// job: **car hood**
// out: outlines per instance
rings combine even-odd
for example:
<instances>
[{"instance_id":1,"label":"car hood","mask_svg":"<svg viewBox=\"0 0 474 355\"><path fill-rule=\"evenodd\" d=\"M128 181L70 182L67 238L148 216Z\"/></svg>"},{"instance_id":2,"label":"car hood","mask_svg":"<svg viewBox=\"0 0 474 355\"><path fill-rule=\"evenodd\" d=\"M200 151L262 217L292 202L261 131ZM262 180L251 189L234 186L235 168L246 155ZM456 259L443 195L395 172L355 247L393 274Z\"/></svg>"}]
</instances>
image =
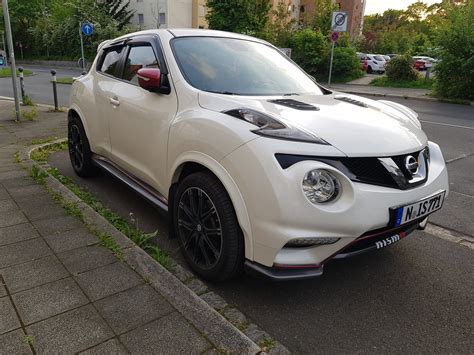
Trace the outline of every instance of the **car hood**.
<instances>
[{"instance_id":1,"label":"car hood","mask_svg":"<svg viewBox=\"0 0 474 355\"><path fill-rule=\"evenodd\" d=\"M220 112L241 108L250 108L273 116L293 125L307 130L324 140L348 156L388 156L409 153L423 148L427 143L427 138L420 125L416 113L404 106L390 101L377 101L357 96L334 92L329 95L298 95L279 97L260 97L250 96L224 95L205 92L199 92L199 102L202 108ZM315 111L310 111L293 108L272 102L277 99L294 100L300 103L316 106L319 110Z\"/></svg>"}]
</instances>

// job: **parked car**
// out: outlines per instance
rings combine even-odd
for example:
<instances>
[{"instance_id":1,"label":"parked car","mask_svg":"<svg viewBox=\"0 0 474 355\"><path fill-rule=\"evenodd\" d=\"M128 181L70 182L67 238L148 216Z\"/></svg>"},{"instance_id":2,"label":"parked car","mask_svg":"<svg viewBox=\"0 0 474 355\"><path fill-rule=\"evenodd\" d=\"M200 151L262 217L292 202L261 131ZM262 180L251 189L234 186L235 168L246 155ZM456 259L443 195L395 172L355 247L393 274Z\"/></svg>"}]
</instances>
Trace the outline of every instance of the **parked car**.
<instances>
[{"instance_id":1,"label":"parked car","mask_svg":"<svg viewBox=\"0 0 474 355\"><path fill-rule=\"evenodd\" d=\"M441 208L449 188L446 166L439 146L428 140L414 111L397 103L370 99L336 92L318 84L275 47L259 39L226 32L186 29L163 29L133 33L102 43L89 72L76 79L72 86L68 116L69 155L74 171L81 177L93 177L101 167L157 206L168 212L172 233L177 239L185 259L196 273L206 279L221 281L238 275L245 266L248 270L277 280L298 279L320 276L329 261L387 247L404 238L415 229L425 227L429 214Z\"/></svg>"},{"instance_id":2,"label":"parked car","mask_svg":"<svg viewBox=\"0 0 474 355\"><path fill-rule=\"evenodd\" d=\"M382 56L378 55L371 54L367 54L368 63L368 67L367 72L369 73L373 73L373 72L377 73L382 74L385 72L385 67L386 63L384 58Z\"/></svg>"},{"instance_id":3,"label":"parked car","mask_svg":"<svg viewBox=\"0 0 474 355\"><path fill-rule=\"evenodd\" d=\"M391 59L391 57L387 55L383 55L382 56L385 60L387 64Z\"/></svg>"},{"instance_id":4,"label":"parked car","mask_svg":"<svg viewBox=\"0 0 474 355\"><path fill-rule=\"evenodd\" d=\"M415 59L413 56L413 67L417 70L422 71L427 69L427 66L431 64L430 62L428 65L428 61L420 59Z\"/></svg>"},{"instance_id":5,"label":"parked car","mask_svg":"<svg viewBox=\"0 0 474 355\"><path fill-rule=\"evenodd\" d=\"M399 55L400 54L387 54L387 56L391 58L391 59Z\"/></svg>"},{"instance_id":6,"label":"parked car","mask_svg":"<svg viewBox=\"0 0 474 355\"><path fill-rule=\"evenodd\" d=\"M367 72L368 66L368 62L367 55L363 53L359 52L356 53L360 61L361 69L366 72Z\"/></svg>"},{"instance_id":7,"label":"parked car","mask_svg":"<svg viewBox=\"0 0 474 355\"><path fill-rule=\"evenodd\" d=\"M436 59L431 57L425 56L413 56L413 59L418 60L423 60L430 63L435 64L439 62L440 61Z\"/></svg>"}]
</instances>

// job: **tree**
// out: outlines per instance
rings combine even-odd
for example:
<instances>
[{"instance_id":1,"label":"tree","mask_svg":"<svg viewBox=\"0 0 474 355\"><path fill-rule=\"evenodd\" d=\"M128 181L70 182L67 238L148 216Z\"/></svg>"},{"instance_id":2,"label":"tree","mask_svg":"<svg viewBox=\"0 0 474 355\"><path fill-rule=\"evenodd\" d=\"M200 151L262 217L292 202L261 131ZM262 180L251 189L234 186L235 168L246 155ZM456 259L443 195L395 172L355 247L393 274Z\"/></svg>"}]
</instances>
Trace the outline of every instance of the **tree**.
<instances>
[{"instance_id":1,"label":"tree","mask_svg":"<svg viewBox=\"0 0 474 355\"><path fill-rule=\"evenodd\" d=\"M336 6L333 0L317 0L315 4L315 16L313 26L316 30L319 30L323 35L328 34L331 30L332 12L336 10Z\"/></svg>"},{"instance_id":2,"label":"tree","mask_svg":"<svg viewBox=\"0 0 474 355\"><path fill-rule=\"evenodd\" d=\"M121 0L96 0L97 5L100 11L101 11L108 15L117 22L116 26L118 30L123 29L130 21L134 14L134 11L128 9L129 3L130 5L130 0L125 1Z\"/></svg>"},{"instance_id":3,"label":"tree","mask_svg":"<svg viewBox=\"0 0 474 355\"><path fill-rule=\"evenodd\" d=\"M294 19L289 10L287 2L284 0L279 0L279 1L275 9L271 11L271 18L267 27L266 32L265 38L271 42L275 45L279 47L285 47L289 46L289 43L294 32L296 20Z\"/></svg>"},{"instance_id":4,"label":"tree","mask_svg":"<svg viewBox=\"0 0 474 355\"><path fill-rule=\"evenodd\" d=\"M474 20L474 2L468 0L467 4L463 4L452 7L448 9L446 14L447 20L437 34L436 43L440 48L439 54L441 61L436 66L436 75L435 90L438 95L446 97L474 100Z\"/></svg>"},{"instance_id":5,"label":"tree","mask_svg":"<svg viewBox=\"0 0 474 355\"><path fill-rule=\"evenodd\" d=\"M264 31L269 19L269 12L271 8L270 0L207 0L208 13L206 18L211 29L250 34L256 35Z\"/></svg>"}]
</instances>

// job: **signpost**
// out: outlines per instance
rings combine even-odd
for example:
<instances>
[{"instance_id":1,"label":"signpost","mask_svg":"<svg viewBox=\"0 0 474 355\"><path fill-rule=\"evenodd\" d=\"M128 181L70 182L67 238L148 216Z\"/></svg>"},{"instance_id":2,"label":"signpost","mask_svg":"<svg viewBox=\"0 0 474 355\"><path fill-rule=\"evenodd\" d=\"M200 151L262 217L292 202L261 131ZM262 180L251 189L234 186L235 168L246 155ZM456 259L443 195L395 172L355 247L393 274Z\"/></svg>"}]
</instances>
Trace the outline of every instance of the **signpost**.
<instances>
[{"instance_id":1,"label":"signpost","mask_svg":"<svg viewBox=\"0 0 474 355\"><path fill-rule=\"evenodd\" d=\"M332 43L330 64L328 80L328 86L331 87L331 81L332 71L334 52L335 43L339 38L339 32L347 32L348 16L347 12L337 11L332 13L332 20L331 27L332 31L331 37Z\"/></svg>"},{"instance_id":2,"label":"signpost","mask_svg":"<svg viewBox=\"0 0 474 355\"><path fill-rule=\"evenodd\" d=\"M11 29L10 19L8 5L8 0L3 0L3 10L5 27L11 64L12 78L13 90L15 102L15 110L16 120L19 121L21 112L20 111L20 102L18 94L18 90L16 72L16 66L14 54L14 49L12 36Z\"/></svg>"},{"instance_id":3,"label":"signpost","mask_svg":"<svg viewBox=\"0 0 474 355\"><path fill-rule=\"evenodd\" d=\"M81 46L81 65L83 70L85 70L86 65L85 61L84 50L83 39L83 35L87 36L91 36L94 32L94 28L93 24L86 22L84 23L79 23L79 30Z\"/></svg>"}]
</instances>

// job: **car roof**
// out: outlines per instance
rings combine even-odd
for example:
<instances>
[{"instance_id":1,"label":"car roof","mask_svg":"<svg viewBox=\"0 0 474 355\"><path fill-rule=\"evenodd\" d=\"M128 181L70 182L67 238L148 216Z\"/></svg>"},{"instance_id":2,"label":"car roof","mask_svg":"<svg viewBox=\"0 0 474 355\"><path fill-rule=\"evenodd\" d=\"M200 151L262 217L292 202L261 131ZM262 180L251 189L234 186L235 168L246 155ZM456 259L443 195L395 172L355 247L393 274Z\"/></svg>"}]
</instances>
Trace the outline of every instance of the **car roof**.
<instances>
[{"instance_id":1,"label":"car roof","mask_svg":"<svg viewBox=\"0 0 474 355\"><path fill-rule=\"evenodd\" d=\"M232 38L250 40L257 42L267 43L266 41L253 37L231 32L213 30L203 29L176 28L175 28L169 29L158 29L146 30L130 33L114 39L114 41L131 37L139 35L159 34L170 34L174 37L215 37Z\"/></svg>"}]
</instances>

